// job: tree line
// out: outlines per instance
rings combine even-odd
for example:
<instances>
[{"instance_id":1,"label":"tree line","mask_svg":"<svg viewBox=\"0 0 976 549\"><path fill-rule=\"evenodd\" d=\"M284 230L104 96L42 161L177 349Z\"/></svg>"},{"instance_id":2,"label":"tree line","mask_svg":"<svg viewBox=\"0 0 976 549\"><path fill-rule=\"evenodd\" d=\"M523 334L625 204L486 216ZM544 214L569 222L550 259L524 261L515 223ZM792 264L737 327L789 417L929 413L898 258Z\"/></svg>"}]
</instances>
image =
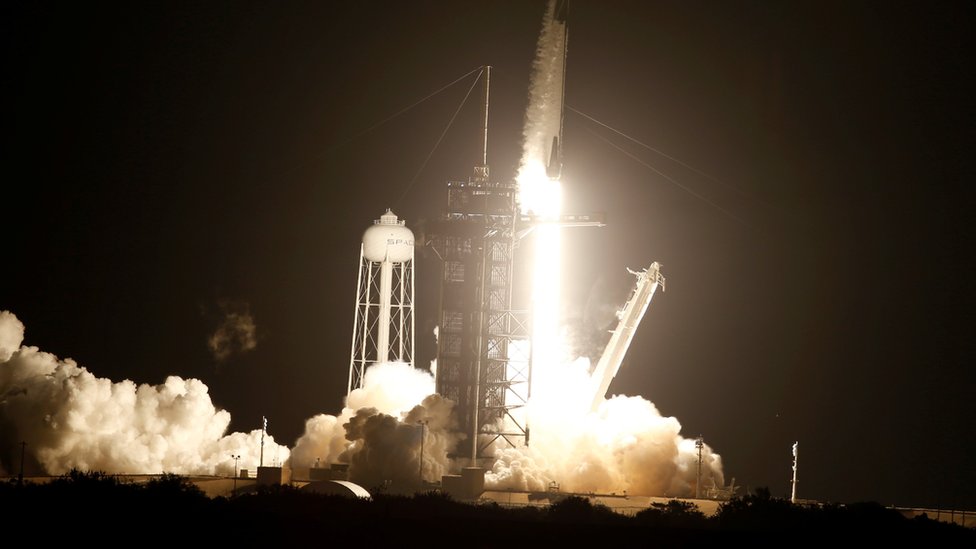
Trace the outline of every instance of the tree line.
<instances>
[{"instance_id":1,"label":"tree line","mask_svg":"<svg viewBox=\"0 0 976 549\"><path fill-rule=\"evenodd\" d=\"M579 496L566 496L545 507L506 507L493 503L464 503L436 491L409 496L378 494L367 500L308 493L290 486L262 487L253 492L235 497L208 497L184 476L165 474L142 483L129 482L105 473L73 471L44 483L0 482L0 505L9 540L20 539L20 532L41 541L90 541L111 546L163 542L184 544L209 543L316 543L324 546L340 541L421 546L507 547L534 544L628 541L643 545L694 546L734 540L775 544L845 543L859 539L874 544L883 540L906 542L976 541L976 530L920 517L909 519L895 511L873 502L838 505L800 506L770 495L767 489L722 503L714 516L705 516L692 503L676 500L653 504L630 517Z\"/></svg>"}]
</instances>

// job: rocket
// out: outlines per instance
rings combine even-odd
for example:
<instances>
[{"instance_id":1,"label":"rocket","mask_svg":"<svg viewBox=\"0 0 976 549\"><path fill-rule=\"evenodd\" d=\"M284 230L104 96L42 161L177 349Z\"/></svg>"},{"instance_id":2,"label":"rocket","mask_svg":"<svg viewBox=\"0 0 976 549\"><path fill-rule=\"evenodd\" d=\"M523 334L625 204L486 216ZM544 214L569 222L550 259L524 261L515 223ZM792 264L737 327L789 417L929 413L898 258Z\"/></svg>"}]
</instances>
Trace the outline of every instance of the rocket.
<instances>
[{"instance_id":1,"label":"rocket","mask_svg":"<svg viewBox=\"0 0 976 549\"><path fill-rule=\"evenodd\" d=\"M559 180L561 175L561 169L562 165L561 158L561 152L559 148L559 140L558 136L553 136L552 146L548 163L546 169L547 176L552 180Z\"/></svg>"}]
</instances>

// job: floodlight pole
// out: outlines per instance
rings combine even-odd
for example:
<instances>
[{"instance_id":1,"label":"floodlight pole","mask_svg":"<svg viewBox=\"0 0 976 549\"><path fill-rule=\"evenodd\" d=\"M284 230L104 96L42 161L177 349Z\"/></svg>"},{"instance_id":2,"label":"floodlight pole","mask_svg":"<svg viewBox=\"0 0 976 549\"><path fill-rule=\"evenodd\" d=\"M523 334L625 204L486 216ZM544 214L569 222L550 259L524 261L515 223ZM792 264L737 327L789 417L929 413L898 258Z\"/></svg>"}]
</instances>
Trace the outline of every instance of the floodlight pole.
<instances>
[{"instance_id":1,"label":"floodlight pole","mask_svg":"<svg viewBox=\"0 0 976 549\"><path fill-rule=\"evenodd\" d=\"M236 455L230 455L235 461L234 471L233 484L232 496L236 496L237 483L238 473L238 465L240 458L240 454Z\"/></svg>"},{"instance_id":2,"label":"floodlight pole","mask_svg":"<svg viewBox=\"0 0 976 549\"><path fill-rule=\"evenodd\" d=\"M695 498L698 499L700 498L700 490L702 471L702 451L704 443L703 442L703 438L700 434L695 441L695 446L697 450L698 455L697 464L697 476L695 494Z\"/></svg>"},{"instance_id":3,"label":"floodlight pole","mask_svg":"<svg viewBox=\"0 0 976 549\"><path fill-rule=\"evenodd\" d=\"M423 469L424 447L426 427L428 420L418 420L418 424L420 424L421 428L421 443L420 448L419 471L418 475L421 487L422 489L424 481L423 476Z\"/></svg>"},{"instance_id":4,"label":"floodlight pole","mask_svg":"<svg viewBox=\"0 0 976 549\"><path fill-rule=\"evenodd\" d=\"M18 477L18 484L23 484L24 469L25 451L27 442L23 440L20 444L22 449L21 454L21 458L20 469Z\"/></svg>"}]
</instances>

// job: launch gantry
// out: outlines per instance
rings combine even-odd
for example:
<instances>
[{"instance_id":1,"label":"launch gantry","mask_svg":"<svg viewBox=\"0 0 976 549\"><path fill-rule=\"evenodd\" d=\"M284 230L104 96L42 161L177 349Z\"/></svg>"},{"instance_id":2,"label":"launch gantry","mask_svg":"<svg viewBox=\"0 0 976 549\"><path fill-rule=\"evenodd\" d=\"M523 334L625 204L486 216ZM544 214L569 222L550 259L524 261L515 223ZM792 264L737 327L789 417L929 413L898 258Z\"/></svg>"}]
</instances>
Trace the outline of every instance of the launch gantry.
<instances>
[{"instance_id":1,"label":"launch gantry","mask_svg":"<svg viewBox=\"0 0 976 549\"><path fill-rule=\"evenodd\" d=\"M516 249L519 241L532 232L534 227L544 224L572 227L604 225L604 216L597 214L546 217L522 214L518 200L519 188L516 182L491 182L487 162L487 133L490 66L484 68L484 144L481 161L468 181L447 182L447 210L433 229L429 244L442 261L436 380L437 392L454 401L456 414L469 438L467 455L475 465L483 450L500 440L509 447L528 444L529 428L524 409L531 395L531 324L529 310L513 308L513 283Z\"/></svg>"}]
</instances>

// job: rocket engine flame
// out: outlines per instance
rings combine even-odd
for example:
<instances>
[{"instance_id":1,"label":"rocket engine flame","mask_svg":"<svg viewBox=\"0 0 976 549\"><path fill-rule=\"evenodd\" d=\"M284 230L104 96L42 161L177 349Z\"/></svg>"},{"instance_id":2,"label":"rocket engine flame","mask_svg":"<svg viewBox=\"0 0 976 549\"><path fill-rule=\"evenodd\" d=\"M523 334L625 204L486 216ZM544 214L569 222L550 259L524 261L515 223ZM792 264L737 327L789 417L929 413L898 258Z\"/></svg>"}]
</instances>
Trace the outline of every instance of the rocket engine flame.
<instances>
[{"instance_id":1,"label":"rocket engine flame","mask_svg":"<svg viewBox=\"0 0 976 549\"><path fill-rule=\"evenodd\" d=\"M522 213L551 217L561 214L562 188L559 179L550 179L547 169L547 162L550 158L549 145L560 132L562 112L564 58L566 42L565 22L555 19L555 2L550 2L544 17L543 28L536 54L523 133L523 153L516 178L519 188L519 199ZM553 363L561 353L558 333L560 294L560 231L558 226L541 226L534 229L535 238L532 301L533 323L533 363L538 366Z\"/></svg>"}]
</instances>

